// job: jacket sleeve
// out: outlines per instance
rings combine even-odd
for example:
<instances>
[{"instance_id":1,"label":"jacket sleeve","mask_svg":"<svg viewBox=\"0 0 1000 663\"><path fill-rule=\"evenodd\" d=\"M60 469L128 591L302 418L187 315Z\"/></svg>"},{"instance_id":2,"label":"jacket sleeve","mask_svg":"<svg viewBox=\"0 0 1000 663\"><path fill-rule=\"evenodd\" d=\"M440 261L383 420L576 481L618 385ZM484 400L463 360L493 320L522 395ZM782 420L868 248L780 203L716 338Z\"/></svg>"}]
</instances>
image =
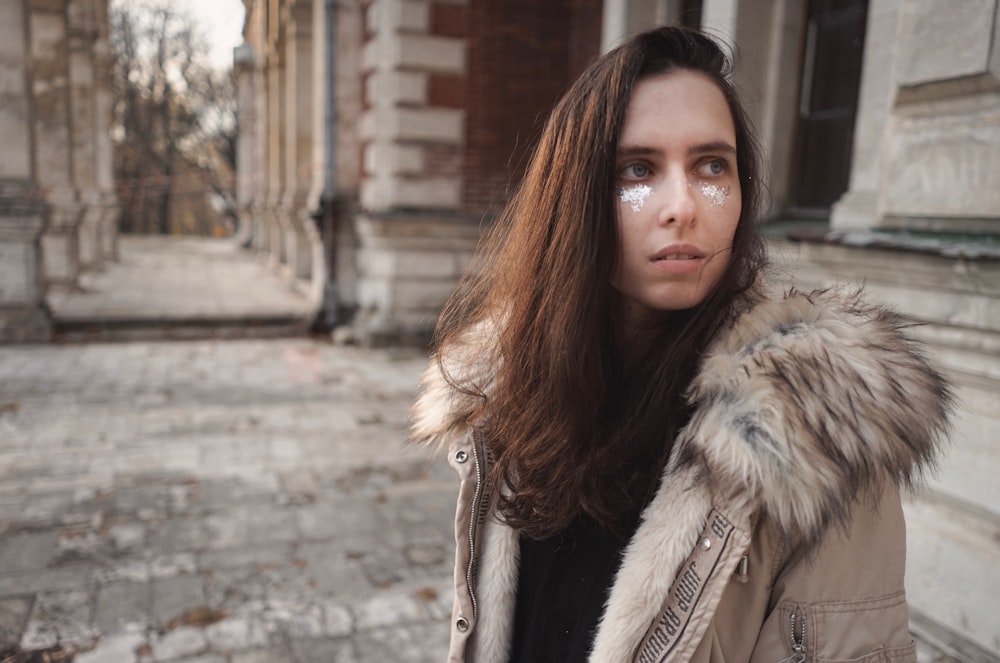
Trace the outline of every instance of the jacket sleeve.
<instances>
[{"instance_id":1,"label":"jacket sleeve","mask_svg":"<svg viewBox=\"0 0 1000 663\"><path fill-rule=\"evenodd\" d=\"M806 553L790 548L779 555L767 611L750 663L777 663L783 661L806 663L915 661L915 648L908 631L908 611L904 589L905 551L905 527L899 490L891 484L884 487L880 498L861 498L854 504L845 526L831 526L816 546Z\"/></svg>"}]
</instances>

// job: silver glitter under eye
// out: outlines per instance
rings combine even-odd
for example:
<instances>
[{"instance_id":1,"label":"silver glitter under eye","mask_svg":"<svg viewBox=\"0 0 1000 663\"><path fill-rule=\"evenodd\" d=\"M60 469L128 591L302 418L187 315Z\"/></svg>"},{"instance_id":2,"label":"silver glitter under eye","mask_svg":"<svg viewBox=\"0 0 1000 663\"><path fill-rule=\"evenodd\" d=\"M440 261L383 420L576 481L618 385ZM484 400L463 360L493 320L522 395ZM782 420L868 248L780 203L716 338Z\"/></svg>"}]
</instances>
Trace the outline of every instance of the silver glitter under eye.
<instances>
[{"instance_id":1,"label":"silver glitter under eye","mask_svg":"<svg viewBox=\"0 0 1000 663\"><path fill-rule=\"evenodd\" d=\"M619 199L623 202L629 204L633 212L639 212L652 193L652 189L650 186L641 184L619 189Z\"/></svg>"},{"instance_id":2,"label":"silver glitter under eye","mask_svg":"<svg viewBox=\"0 0 1000 663\"><path fill-rule=\"evenodd\" d=\"M721 186L714 184L703 184L700 188L701 194L706 197L713 206L720 207L725 205L730 195L730 186Z\"/></svg>"}]
</instances>

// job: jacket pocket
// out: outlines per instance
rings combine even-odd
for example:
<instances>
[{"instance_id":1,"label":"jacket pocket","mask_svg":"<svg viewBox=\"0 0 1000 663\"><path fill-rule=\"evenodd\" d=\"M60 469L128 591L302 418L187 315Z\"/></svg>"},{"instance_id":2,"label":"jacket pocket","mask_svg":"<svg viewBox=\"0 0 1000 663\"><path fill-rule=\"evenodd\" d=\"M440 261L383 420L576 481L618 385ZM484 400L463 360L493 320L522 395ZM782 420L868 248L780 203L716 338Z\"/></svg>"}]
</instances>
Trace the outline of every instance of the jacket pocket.
<instances>
[{"instance_id":1,"label":"jacket pocket","mask_svg":"<svg viewBox=\"0 0 1000 663\"><path fill-rule=\"evenodd\" d=\"M780 607L786 630L786 658L779 663L896 663L915 660L915 646L909 637L908 624L908 612L904 593L857 601L843 601L808 604L786 603Z\"/></svg>"}]
</instances>

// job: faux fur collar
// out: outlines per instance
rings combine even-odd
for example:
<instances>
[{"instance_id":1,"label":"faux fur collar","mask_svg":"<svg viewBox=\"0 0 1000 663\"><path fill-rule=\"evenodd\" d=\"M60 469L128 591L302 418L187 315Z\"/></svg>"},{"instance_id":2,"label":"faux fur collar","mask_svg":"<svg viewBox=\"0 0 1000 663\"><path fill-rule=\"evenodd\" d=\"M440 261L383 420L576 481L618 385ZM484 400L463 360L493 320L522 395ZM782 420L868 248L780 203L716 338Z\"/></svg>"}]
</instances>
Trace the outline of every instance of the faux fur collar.
<instances>
[{"instance_id":1,"label":"faux fur collar","mask_svg":"<svg viewBox=\"0 0 1000 663\"><path fill-rule=\"evenodd\" d=\"M688 394L695 407L693 418L679 436L670 465L674 469L689 466L700 468L713 493L740 492L761 506L784 532L805 543L817 541L829 524L846 519L846 510L860 492L887 479L906 485L934 458L938 439L943 435L951 399L945 380L928 364L920 348L904 335L905 324L899 316L863 301L861 293L829 290L806 293L794 291L759 303L712 343ZM469 418L479 404L477 397L455 389L445 379L434 361L422 377L422 393L412 410L411 433L415 441L445 446L468 433ZM488 332L476 329L467 342L448 349L441 361L454 381L489 392L496 345Z\"/></svg>"}]
</instances>

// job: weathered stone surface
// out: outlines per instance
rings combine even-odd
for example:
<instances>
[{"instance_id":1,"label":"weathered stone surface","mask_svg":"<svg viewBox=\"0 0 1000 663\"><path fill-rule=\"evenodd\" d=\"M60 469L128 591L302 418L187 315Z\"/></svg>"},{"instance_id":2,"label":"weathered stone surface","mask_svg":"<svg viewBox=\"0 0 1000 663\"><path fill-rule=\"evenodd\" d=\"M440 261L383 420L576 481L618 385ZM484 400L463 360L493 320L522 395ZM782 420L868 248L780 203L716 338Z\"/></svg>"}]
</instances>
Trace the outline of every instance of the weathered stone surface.
<instances>
[{"instance_id":1,"label":"weathered stone surface","mask_svg":"<svg viewBox=\"0 0 1000 663\"><path fill-rule=\"evenodd\" d=\"M234 653L232 657L232 663L298 663L289 652L277 649L269 649L265 650L254 650ZM304 660L336 660L334 659L301 659Z\"/></svg>"},{"instance_id":2,"label":"weathered stone surface","mask_svg":"<svg viewBox=\"0 0 1000 663\"><path fill-rule=\"evenodd\" d=\"M151 616L155 624L166 626L183 614L186 609L202 605L204 601L203 579L198 576L181 575L171 578L158 579L152 583L152 599Z\"/></svg>"},{"instance_id":3,"label":"weathered stone surface","mask_svg":"<svg viewBox=\"0 0 1000 663\"><path fill-rule=\"evenodd\" d=\"M0 645L18 642L27 622L31 609L31 600L26 598L12 598L0 600Z\"/></svg>"},{"instance_id":4,"label":"weathered stone surface","mask_svg":"<svg viewBox=\"0 0 1000 663\"><path fill-rule=\"evenodd\" d=\"M908 596L921 613L943 624L960 623L976 644L987 651L1000 651L1000 632L995 615L989 608L990 601L1000 594L1000 575L969 573L970 569L995 568L1000 564L1000 550L996 545L1000 537L1000 529L983 529L981 520L973 514L965 514L930 496L919 496L906 503L908 549L907 560Z\"/></svg>"},{"instance_id":5,"label":"weathered stone surface","mask_svg":"<svg viewBox=\"0 0 1000 663\"><path fill-rule=\"evenodd\" d=\"M149 622L149 615L151 600L151 586L146 583L116 583L100 587L98 592L95 619L95 626L103 633L115 633L123 631L142 631Z\"/></svg>"},{"instance_id":6,"label":"weathered stone surface","mask_svg":"<svg viewBox=\"0 0 1000 663\"><path fill-rule=\"evenodd\" d=\"M76 645L86 649L91 647L101 633L92 624L93 610L93 598L89 592L77 590L41 592L37 595L29 621L21 638L21 648L27 651L50 648L59 645Z\"/></svg>"},{"instance_id":7,"label":"weathered stone surface","mask_svg":"<svg viewBox=\"0 0 1000 663\"><path fill-rule=\"evenodd\" d=\"M123 633L115 635L102 637L94 649L81 653L75 657L74 663L136 663L139 659L138 652L145 643L145 635L140 633Z\"/></svg>"},{"instance_id":8,"label":"weathered stone surface","mask_svg":"<svg viewBox=\"0 0 1000 663\"><path fill-rule=\"evenodd\" d=\"M903 31L898 61L900 69L900 85L915 85L985 73L989 65L997 0L968 0L953 5L946 10L936 0L909 0L903 3Z\"/></svg>"},{"instance_id":9,"label":"weathered stone surface","mask_svg":"<svg viewBox=\"0 0 1000 663\"><path fill-rule=\"evenodd\" d=\"M27 651L53 646L57 632L86 649L87 660L132 663L179 663L183 661L383 661L384 651L365 640L373 658L362 658L356 643L372 628L395 627L394 618L417 621L446 638L451 570L442 557L457 487L450 467L421 450L403 447L407 413L425 357L412 350L376 352L301 339L281 341L186 342L40 346L0 350L0 403L18 402L16 411L1 411L0 465L30 468L29 482L44 479L53 485L32 500L20 499L26 477L0 470L0 499L11 498L3 513L21 528L0 530L0 556L16 573L0 569L0 622ZM172 450L200 462L175 466ZM65 486L88 477L101 479L78 487ZM304 356L309 362L309 380L301 380ZM440 661L442 648L427 654Z\"/></svg>"},{"instance_id":10,"label":"weathered stone surface","mask_svg":"<svg viewBox=\"0 0 1000 663\"><path fill-rule=\"evenodd\" d=\"M51 532L38 533L32 532L15 533L0 541L0 575L15 574L27 571L36 571L46 568L55 556L55 549L58 539L58 535Z\"/></svg>"},{"instance_id":11,"label":"weathered stone surface","mask_svg":"<svg viewBox=\"0 0 1000 663\"><path fill-rule=\"evenodd\" d=\"M227 618L206 628L205 633L213 649L223 652L234 651L266 646L268 642L267 632L261 620L253 617L240 616Z\"/></svg>"},{"instance_id":12,"label":"weathered stone surface","mask_svg":"<svg viewBox=\"0 0 1000 663\"><path fill-rule=\"evenodd\" d=\"M203 629L194 627L181 626L153 640L151 648L154 661L170 661L180 658L204 653L208 647L208 641Z\"/></svg>"},{"instance_id":13,"label":"weathered stone surface","mask_svg":"<svg viewBox=\"0 0 1000 663\"><path fill-rule=\"evenodd\" d=\"M1000 216L1000 123L1000 104L994 103L944 115L901 117L896 124L890 147L890 157L893 167L886 172L885 214L914 217L969 217L992 218Z\"/></svg>"}]
</instances>

